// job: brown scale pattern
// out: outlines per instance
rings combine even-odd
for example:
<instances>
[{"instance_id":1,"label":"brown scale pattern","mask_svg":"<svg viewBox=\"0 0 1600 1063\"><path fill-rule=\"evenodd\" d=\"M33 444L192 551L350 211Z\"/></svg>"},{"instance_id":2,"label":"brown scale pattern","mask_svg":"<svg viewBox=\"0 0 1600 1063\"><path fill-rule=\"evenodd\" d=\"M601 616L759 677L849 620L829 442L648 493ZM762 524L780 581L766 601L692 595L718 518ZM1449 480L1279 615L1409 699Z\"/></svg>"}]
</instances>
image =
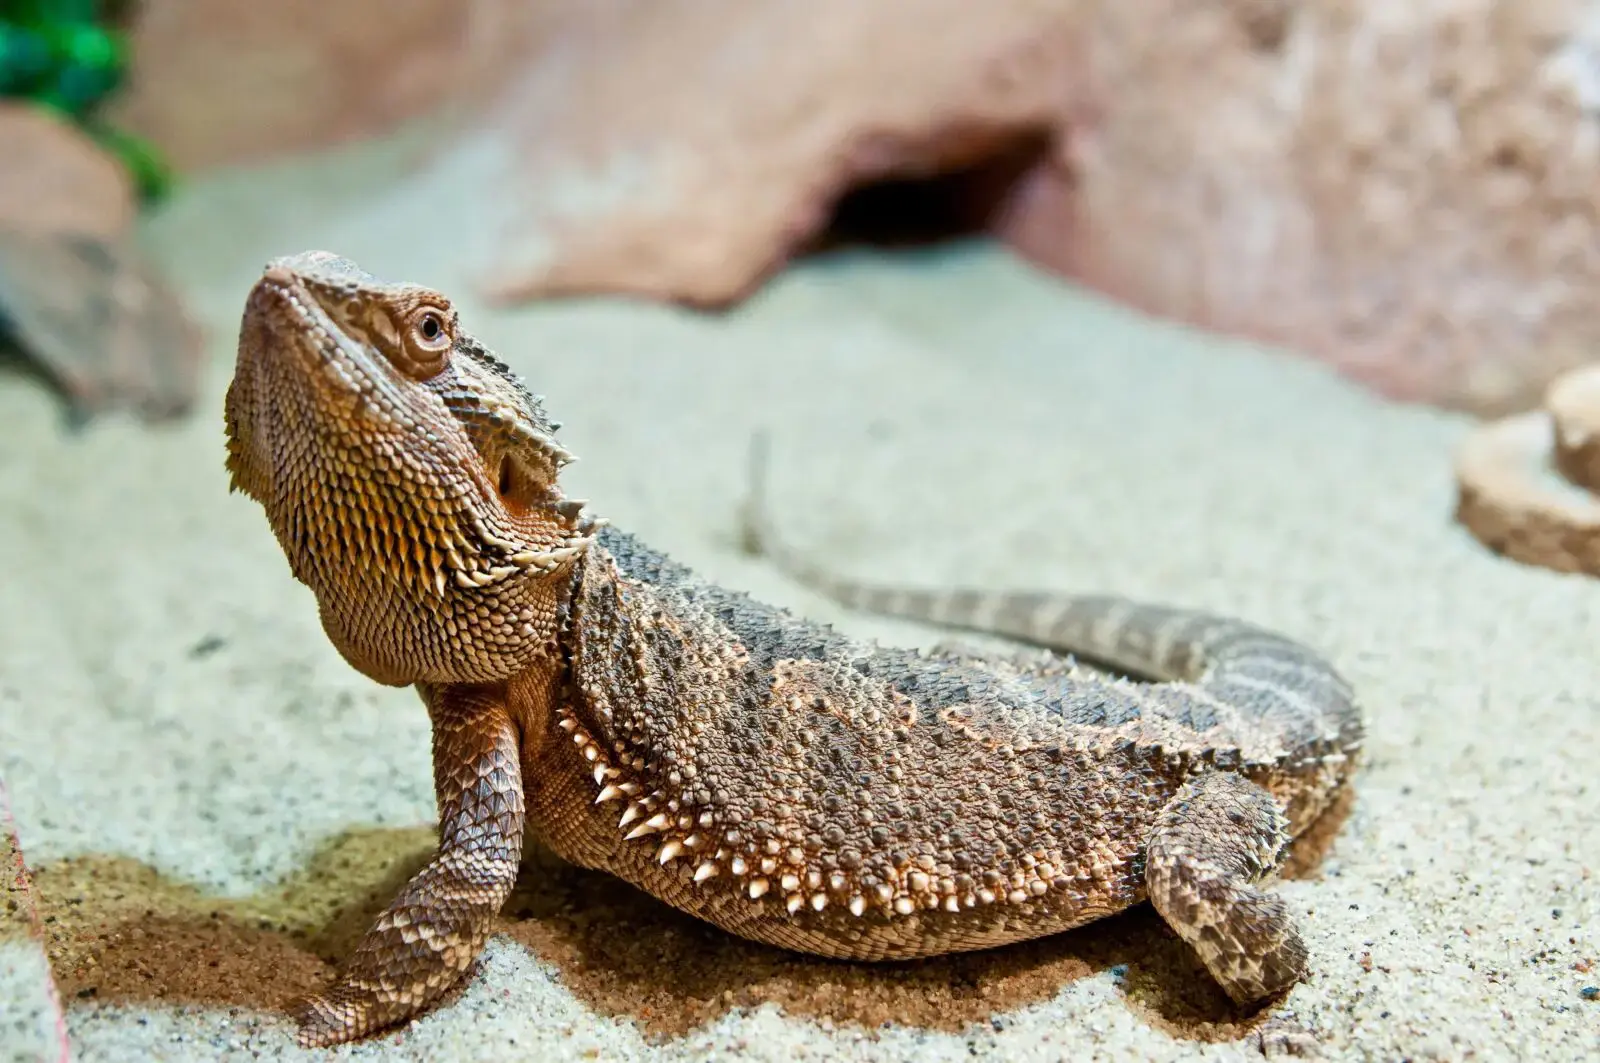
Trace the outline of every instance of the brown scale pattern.
<instances>
[{"instance_id":1,"label":"brown scale pattern","mask_svg":"<svg viewBox=\"0 0 1600 1063\"><path fill-rule=\"evenodd\" d=\"M1347 783L1361 748L1362 720L1349 686L1311 650L1238 621L1104 598L879 590L838 581L780 546L753 506L749 538L794 576L854 607L1011 636L1040 648L1008 657L949 647L931 655L867 644L714 585L583 512L556 484L568 456L536 398L461 325L447 298L423 286L383 283L329 253L311 252L270 263L247 301L226 415L232 483L263 506L295 576L314 589L328 635L351 664L378 682L417 686L434 720L440 851L386 910L329 988L297 1011L306 1044L344 1042L415 1014L459 979L477 953L513 880L525 832L573 862L612 873L682 910L741 936L817 954L871 960L960 952L1053 933L1150 899L1236 1000L1257 1001L1299 980L1309 962L1283 903L1262 888L1290 838L1304 831Z\"/></svg>"},{"instance_id":2,"label":"brown scale pattern","mask_svg":"<svg viewBox=\"0 0 1600 1063\"><path fill-rule=\"evenodd\" d=\"M415 1012L451 987L476 957L488 935L492 921L511 892L521 858L524 812L519 746L515 726L502 699L467 688L425 690L434 731L436 786L441 819L439 851L384 911L345 964L338 985L298 1006L299 1042L310 1047L356 1038Z\"/></svg>"},{"instance_id":3,"label":"brown scale pattern","mask_svg":"<svg viewBox=\"0 0 1600 1063\"><path fill-rule=\"evenodd\" d=\"M553 475L571 457L553 441L554 424L529 410L525 394L507 369L461 328L447 298L424 288L383 285L343 260L315 252L271 265L250 295L240 331L241 357L225 403L233 486L262 502L296 577L316 591L329 637L355 667L387 683L486 681L512 676L552 637L556 590L512 585L527 576L557 576L583 551L596 524L558 490ZM419 351L418 321L436 320L438 352ZM374 353L392 373L376 377ZM395 322L413 322L402 336Z\"/></svg>"},{"instance_id":4,"label":"brown scale pattern","mask_svg":"<svg viewBox=\"0 0 1600 1063\"><path fill-rule=\"evenodd\" d=\"M697 579L618 531L606 529L584 563L573 615L573 697L557 723L592 772L590 821L578 830L553 829L552 847L580 864L612 870L675 905L748 937L828 955L862 959L900 958L989 946L1064 929L1136 903L1145 896L1143 850L1161 812L1190 773L1218 766L1251 767L1210 709L1207 688L1150 688L1096 676L1046 657L1042 666L967 655L924 656L862 644ZM1299 818L1309 822L1338 788L1346 759L1278 749L1272 762L1252 765L1265 782L1305 798ZM548 816L568 822L574 801L565 791ZM1208 720L1216 744L1200 740L1189 724Z\"/></svg>"}]
</instances>

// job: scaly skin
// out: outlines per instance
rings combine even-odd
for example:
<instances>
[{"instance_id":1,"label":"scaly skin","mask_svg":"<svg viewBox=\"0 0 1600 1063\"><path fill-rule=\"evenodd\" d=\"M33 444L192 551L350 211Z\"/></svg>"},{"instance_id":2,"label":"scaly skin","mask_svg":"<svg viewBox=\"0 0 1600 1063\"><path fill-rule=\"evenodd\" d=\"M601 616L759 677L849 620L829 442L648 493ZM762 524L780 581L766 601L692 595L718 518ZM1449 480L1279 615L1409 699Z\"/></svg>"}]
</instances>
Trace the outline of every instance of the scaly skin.
<instances>
[{"instance_id":1,"label":"scaly skin","mask_svg":"<svg viewBox=\"0 0 1600 1063\"><path fill-rule=\"evenodd\" d=\"M352 665L380 683L417 686L433 720L441 834L438 854L385 912L327 992L299 1008L300 1041L311 1046L351 1040L422 1011L469 967L514 879L524 832L576 864L610 872L684 911L744 937L814 954L862 960L908 958L981 948L1058 932L1149 899L1236 1001L1260 1002L1306 974L1306 953L1281 899L1261 888L1290 840L1328 806L1348 780L1361 744L1362 722L1348 685L1309 649L1237 621L1108 599L1029 594L895 592L838 582L784 549L752 508L750 538L789 572L850 605L1012 636L1047 649L1015 658L950 647L929 654L875 646L706 582L562 497L556 476L568 460L538 402L463 328L445 296L421 286L384 284L333 255L314 251L271 263L248 298L226 413L233 484L261 503L297 577L314 590L328 636ZM1079 668L1070 653L1154 683Z\"/></svg>"}]
</instances>

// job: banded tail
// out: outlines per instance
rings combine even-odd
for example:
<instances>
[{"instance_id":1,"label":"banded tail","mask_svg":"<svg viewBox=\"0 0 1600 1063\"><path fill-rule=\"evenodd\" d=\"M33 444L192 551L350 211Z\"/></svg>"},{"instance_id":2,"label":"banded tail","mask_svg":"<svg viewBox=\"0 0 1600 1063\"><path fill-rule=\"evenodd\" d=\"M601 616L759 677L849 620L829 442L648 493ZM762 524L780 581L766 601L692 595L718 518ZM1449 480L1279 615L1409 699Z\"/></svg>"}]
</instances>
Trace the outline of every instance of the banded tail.
<instances>
[{"instance_id":1,"label":"banded tail","mask_svg":"<svg viewBox=\"0 0 1600 1063\"><path fill-rule=\"evenodd\" d=\"M864 612L1012 639L1080 659L1088 664L1150 682L1185 684L1256 719L1280 718L1304 743L1329 743L1352 754L1360 747L1363 726L1352 688L1320 654L1292 639L1244 621L1214 614L1105 596L1039 592L905 589L870 585L838 577L783 543L770 524L765 503L766 440L758 435L752 448L750 491L742 516L742 542L748 553L769 558L788 577L846 607Z\"/></svg>"}]
</instances>

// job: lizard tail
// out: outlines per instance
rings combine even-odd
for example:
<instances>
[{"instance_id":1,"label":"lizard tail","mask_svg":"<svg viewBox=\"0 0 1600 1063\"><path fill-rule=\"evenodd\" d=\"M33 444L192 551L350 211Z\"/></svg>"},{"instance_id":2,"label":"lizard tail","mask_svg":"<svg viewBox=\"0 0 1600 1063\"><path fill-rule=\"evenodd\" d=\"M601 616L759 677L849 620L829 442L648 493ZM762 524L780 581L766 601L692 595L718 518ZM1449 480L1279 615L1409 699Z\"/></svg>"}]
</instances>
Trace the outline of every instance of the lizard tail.
<instances>
[{"instance_id":1,"label":"lizard tail","mask_svg":"<svg viewBox=\"0 0 1600 1063\"><path fill-rule=\"evenodd\" d=\"M1100 595L964 589L935 590L877 586L840 577L783 542L771 523L765 498L768 443L764 433L752 440L750 487L742 515L742 541L747 552L768 558L781 572L815 592L853 610L1015 640L1083 660L1087 664L1145 681L1189 683L1260 715L1289 709L1308 729L1352 748L1360 743L1362 724L1352 688L1321 655L1295 640L1247 622L1215 614Z\"/></svg>"}]
</instances>

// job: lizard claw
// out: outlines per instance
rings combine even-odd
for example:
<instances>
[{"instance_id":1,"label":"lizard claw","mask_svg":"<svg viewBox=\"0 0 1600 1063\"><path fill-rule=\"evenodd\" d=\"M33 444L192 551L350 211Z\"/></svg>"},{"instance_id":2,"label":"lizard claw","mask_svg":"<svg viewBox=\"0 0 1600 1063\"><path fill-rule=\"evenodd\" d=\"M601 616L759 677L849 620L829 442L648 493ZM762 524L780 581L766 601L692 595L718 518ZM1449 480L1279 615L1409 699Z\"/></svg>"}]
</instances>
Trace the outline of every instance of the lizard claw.
<instances>
[{"instance_id":1,"label":"lizard claw","mask_svg":"<svg viewBox=\"0 0 1600 1063\"><path fill-rule=\"evenodd\" d=\"M289 1016L297 1025L295 1040L300 1047L311 1048L327 1047L355 1040L413 1015L422 1004L419 994L387 992L360 983L344 982L334 986L327 992L303 998L289 1008Z\"/></svg>"},{"instance_id":2,"label":"lizard claw","mask_svg":"<svg viewBox=\"0 0 1600 1063\"><path fill-rule=\"evenodd\" d=\"M299 1001L289 1009L289 1015L297 1028L295 1039L298 1046L305 1048L327 1047L350 1040L359 1035L356 1030L360 1025L359 1010L349 1003L340 1005L325 995L315 995Z\"/></svg>"}]
</instances>

